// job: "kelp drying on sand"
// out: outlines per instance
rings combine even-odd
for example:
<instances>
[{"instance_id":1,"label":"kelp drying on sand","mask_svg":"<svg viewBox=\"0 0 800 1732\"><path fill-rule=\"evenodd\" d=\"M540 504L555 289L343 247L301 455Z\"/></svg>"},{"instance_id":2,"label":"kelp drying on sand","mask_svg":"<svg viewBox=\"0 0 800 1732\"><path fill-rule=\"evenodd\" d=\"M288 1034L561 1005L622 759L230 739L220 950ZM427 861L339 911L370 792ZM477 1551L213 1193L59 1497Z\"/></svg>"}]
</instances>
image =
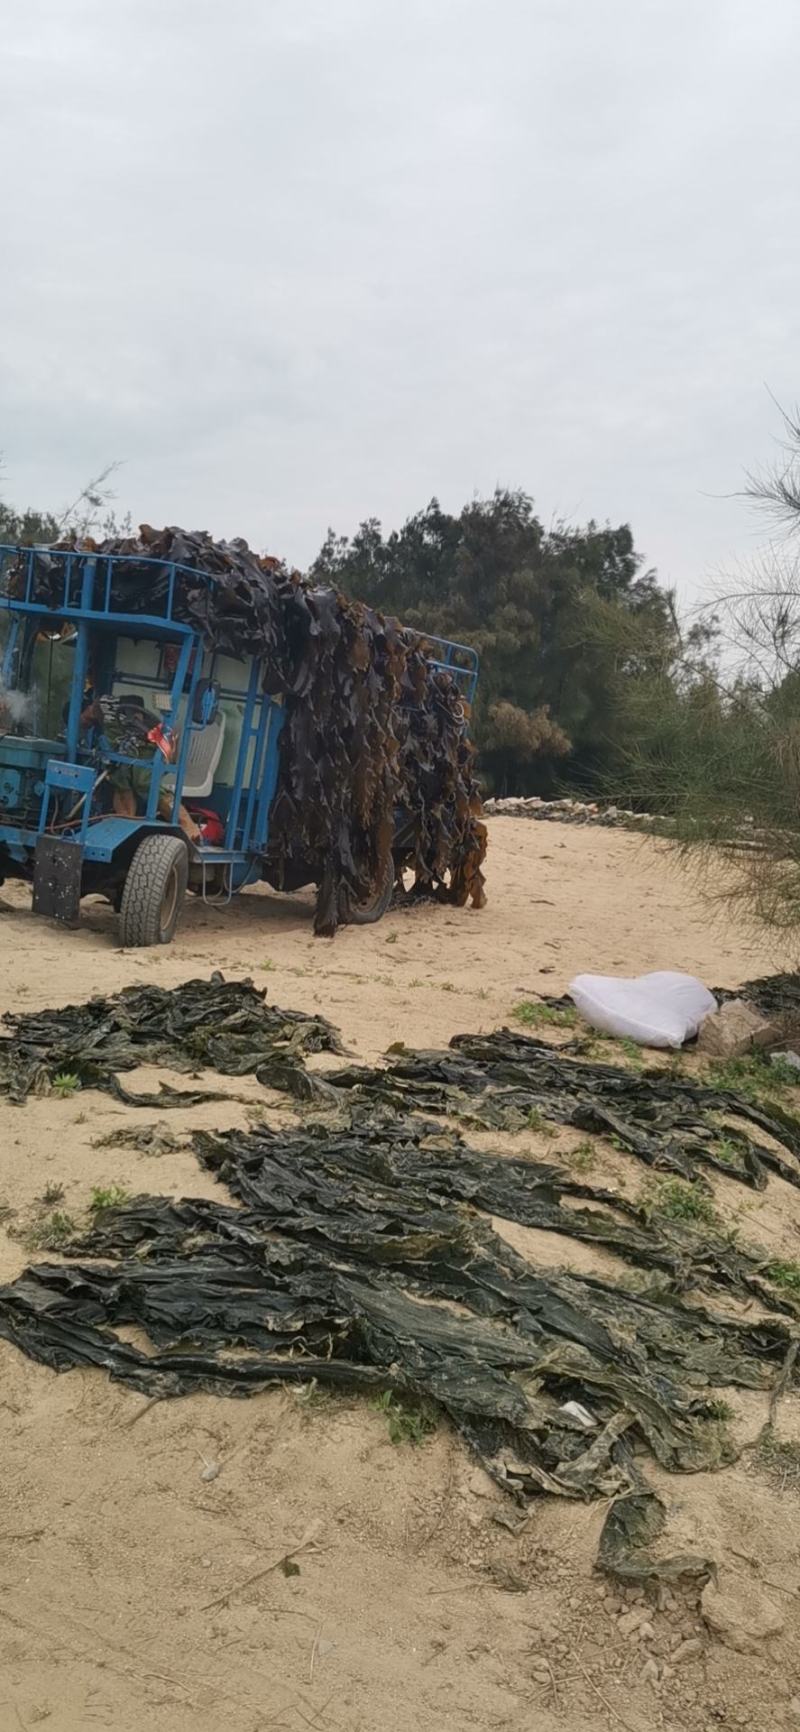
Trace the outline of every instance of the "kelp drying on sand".
<instances>
[{"instance_id":1,"label":"kelp drying on sand","mask_svg":"<svg viewBox=\"0 0 800 1732\"><path fill-rule=\"evenodd\" d=\"M767 1261L707 1221L678 1221L580 1178L555 1162L477 1151L448 1122L471 1107L482 1125L518 1125L525 1111L613 1136L645 1165L696 1179L699 1163L711 1163L720 1110L769 1135L770 1147L741 1130L740 1158L724 1170L743 1185L760 1184L767 1169L796 1176L800 1127L785 1110L776 1117L746 1101L664 1073L646 1077L614 1064L595 1066L522 1035L461 1036L442 1053L395 1053L388 1068L308 1069L303 1054L339 1048L329 1023L272 1007L249 985L214 978L174 989L139 987L63 1010L6 1017L10 1035L0 1043L0 1085L16 1100L49 1084L67 1062L86 1085L115 1089L117 1072L144 1062L256 1077L309 1102L307 1124L194 1133L197 1161L218 1179L231 1200L139 1196L100 1211L62 1262L38 1262L0 1291L0 1335L54 1369L94 1365L147 1396L168 1397L199 1390L245 1395L281 1382L392 1392L401 1400L435 1403L502 1488L525 1506L538 1496L612 1500L600 1544L599 1565L628 1580L709 1573L706 1559L660 1555L665 1510L642 1476L647 1452L670 1471L693 1472L721 1467L736 1454L721 1416L720 1391L738 1388L776 1393L795 1382L797 1305L775 1285ZM576 1238L622 1260L629 1274L600 1277L544 1266L509 1245L502 1222ZM762 1302L755 1319L713 1309L718 1296ZM147 1351L124 1339L132 1324L145 1333Z\"/></svg>"}]
</instances>

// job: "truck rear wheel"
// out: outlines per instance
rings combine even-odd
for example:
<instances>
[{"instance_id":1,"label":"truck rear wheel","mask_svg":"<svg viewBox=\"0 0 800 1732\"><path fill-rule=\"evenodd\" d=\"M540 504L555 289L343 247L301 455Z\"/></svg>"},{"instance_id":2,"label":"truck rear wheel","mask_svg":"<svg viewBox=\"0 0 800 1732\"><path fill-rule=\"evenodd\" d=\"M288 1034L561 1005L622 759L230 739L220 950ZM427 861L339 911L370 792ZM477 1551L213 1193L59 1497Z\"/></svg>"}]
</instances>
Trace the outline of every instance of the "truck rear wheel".
<instances>
[{"instance_id":1,"label":"truck rear wheel","mask_svg":"<svg viewBox=\"0 0 800 1732\"><path fill-rule=\"evenodd\" d=\"M132 859L125 881L120 904L119 927L122 947L139 947L170 943L174 934L186 891L188 875L188 852L183 840L171 835L150 834L141 841Z\"/></svg>"},{"instance_id":2,"label":"truck rear wheel","mask_svg":"<svg viewBox=\"0 0 800 1732\"><path fill-rule=\"evenodd\" d=\"M384 872L371 894L360 904L347 899L344 906L343 919L346 924L364 925L376 923L383 918L391 902L394 886L394 862L391 853L387 860Z\"/></svg>"}]
</instances>

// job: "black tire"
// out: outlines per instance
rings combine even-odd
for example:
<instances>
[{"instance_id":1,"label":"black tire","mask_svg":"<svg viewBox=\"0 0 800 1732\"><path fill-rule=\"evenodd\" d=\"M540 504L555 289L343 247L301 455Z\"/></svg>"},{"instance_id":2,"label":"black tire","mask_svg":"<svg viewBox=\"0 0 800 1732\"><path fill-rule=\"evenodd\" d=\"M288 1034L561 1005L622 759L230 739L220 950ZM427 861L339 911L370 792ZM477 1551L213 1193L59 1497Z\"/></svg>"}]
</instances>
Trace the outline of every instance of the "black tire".
<instances>
[{"instance_id":1,"label":"black tire","mask_svg":"<svg viewBox=\"0 0 800 1732\"><path fill-rule=\"evenodd\" d=\"M376 923L381 920L387 911L391 902L395 876L393 859L390 853L383 876L370 896L360 904L354 903L347 899L344 906L343 920L345 924L366 925Z\"/></svg>"},{"instance_id":2,"label":"black tire","mask_svg":"<svg viewBox=\"0 0 800 1732\"><path fill-rule=\"evenodd\" d=\"M151 834L141 841L134 854L126 877L121 899L119 921L120 939L123 947L139 947L170 943L174 934L186 891L188 876L188 852L185 844L180 838L170 835Z\"/></svg>"}]
</instances>

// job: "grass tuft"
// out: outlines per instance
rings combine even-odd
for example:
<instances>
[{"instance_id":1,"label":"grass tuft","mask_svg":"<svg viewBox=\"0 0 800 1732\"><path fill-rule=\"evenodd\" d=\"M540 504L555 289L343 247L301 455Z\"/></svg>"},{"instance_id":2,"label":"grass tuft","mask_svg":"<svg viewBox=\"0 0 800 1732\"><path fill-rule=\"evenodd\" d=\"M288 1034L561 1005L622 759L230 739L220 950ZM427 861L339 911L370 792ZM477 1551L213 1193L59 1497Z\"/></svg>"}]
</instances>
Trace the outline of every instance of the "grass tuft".
<instances>
[{"instance_id":1,"label":"grass tuft","mask_svg":"<svg viewBox=\"0 0 800 1732\"><path fill-rule=\"evenodd\" d=\"M656 1180L646 1188L641 1199L647 1217L660 1216L672 1220L710 1227L719 1227L719 1220L712 1196L700 1182L687 1182L680 1179L663 1177Z\"/></svg>"},{"instance_id":2,"label":"grass tuft","mask_svg":"<svg viewBox=\"0 0 800 1732\"><path fill-rule=\"evenodd\" d=\"M777 1286L787 1293L796 1298L800 1298L800 1262L789 1259L776 1259L767 1264L764 1273Z\"/></svg>"},{"instance_id":3,"label":"grass tuft","mask_svg":"<svg viewBox=\"0 0 800 1732\"><path fill-rule=\"evenodd\" d=\"M418 1448L435 1430L439 1419L434 1408L426 1402L416 1404L393 1395L390 1391L385 1391L371 1402L372 1407L386 1418L391 1442L396 1445L408 1444Z\"/></svg>"},{"instance_id":4,"label":"grass tuft","mask_svg":"<svg viewBox=\"0 0 800 1732\"><path fill-rule=\"evenodd\" d=\"M532 1000L524 1000L513 1006L512 1017L524 1027L542 1027L573 1028L577 1022L577 1011L572 1007L559 1008Z\"/></svg>"},{"instance_id":5,"label":"grass tuft","mask_svg":"<svg viewBox=\"0 0 800 1732\"><path fill-rule=\"evenodd\" d=\"M93 1187L91 1194L89 1207L92 1212L96 1212L109 1208L119 1207L129 1200L130 1194L125 1187L113 1183L104 1187Z\"/></svg>"},{"instance_id":6,"label":"grass tuft","mask_svg":"<svg viewBox=\"0 0 800 1732\"><path fill-rule=\"evenodd\" d=\"M29 1228L24 1236L24 1242L31 1249L47 1249L58 1250L68 1243L75 1233L76 1224L70 1215L62 1211L54 1211L49 1215L45 1216Z\"/></svg>"}]
</instances>

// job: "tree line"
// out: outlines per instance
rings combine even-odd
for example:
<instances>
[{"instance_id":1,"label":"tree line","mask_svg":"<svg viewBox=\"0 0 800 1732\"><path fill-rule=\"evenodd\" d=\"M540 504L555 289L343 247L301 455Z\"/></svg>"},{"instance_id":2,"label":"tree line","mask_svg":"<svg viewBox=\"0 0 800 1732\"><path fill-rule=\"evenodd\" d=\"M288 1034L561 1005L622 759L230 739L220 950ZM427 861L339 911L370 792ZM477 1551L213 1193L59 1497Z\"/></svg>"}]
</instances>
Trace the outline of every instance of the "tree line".
<instances>
[{"instance_id":1,"label":"tree line","mask_svg":"<svg viewBox=\"0 0 800 1732\"><path fill-rule=\"evenodd\" d=\"M481 673L471 726L484 788L497 793L546 793L577 788L671 816L680 845L709 862L717 887L780 927L800 928L800 420L787 417L784 457L773 473L750 481L746 490L782 533L757 568L716 598L715 606L689 627L679 617L674 595L642 564L630 526L543 524L525 491L501 489L450 514L434 499L395 531L367 518L349 537L330 530L307 576L329 583L422 631L467 643L481 654ZM126 527L114 521L106 475L91 483L63 515L0 504L0 541L47 542L70 531L109 533ZM729 871L720 875L720 847Z\"/></svg>"},{"instance_id":2,"label":"tree line","mask_svg":"<svg viewBox=\"0 0 800 1732\"><path fill-rule=\"evenodd\" d=\"M488 499L469 502L457 515L444 511L435 499L398 529L385 534L376 519L366 519L349 539L330 530L308 574L312 581L329 583L424 632L463 642L480 652L481 672L471 724L484 785L496 792L550 792L559 785L590 787L620 774L635 735L640 746L643 721L651 716L653 687L676 691L696 682L704 643L682 633L672 593L659 585L654 571L643 569L629 526L544 526L524 491L499 489ZM0 501L0 541L50 542L69 530L115 532L106 473L88 486L65 514L16 509Z\"/></svg>"},{"instance_id":3,"label":"tree line","mask_svg":"<svg viewBox=\"0 0 800 1732\"><path fill-rule=\"evenodd\" d=\"M480 652L481 670L472 728L485 785L498 793L548 793L560 785L598 787L623 774L635 736L639 751L658 749L652 724L654 695L661 705L667 692L683 699L706 677L711 635L707 625L681 630L673 593L659 584L654 571L644 569L629 526L544 526L526 492L498 489L489 499L472 501L456 515L443 511L436 499L397 530L384 534L378 520L366 519L349 539L330 531L310 571L315 581L326 581L423 631L470 644Z\"/></svg>"}]
</instances>

